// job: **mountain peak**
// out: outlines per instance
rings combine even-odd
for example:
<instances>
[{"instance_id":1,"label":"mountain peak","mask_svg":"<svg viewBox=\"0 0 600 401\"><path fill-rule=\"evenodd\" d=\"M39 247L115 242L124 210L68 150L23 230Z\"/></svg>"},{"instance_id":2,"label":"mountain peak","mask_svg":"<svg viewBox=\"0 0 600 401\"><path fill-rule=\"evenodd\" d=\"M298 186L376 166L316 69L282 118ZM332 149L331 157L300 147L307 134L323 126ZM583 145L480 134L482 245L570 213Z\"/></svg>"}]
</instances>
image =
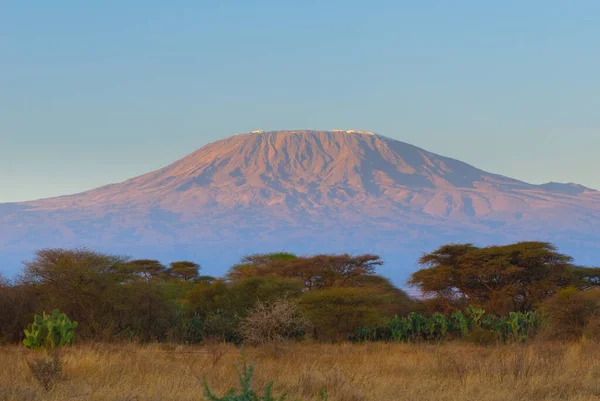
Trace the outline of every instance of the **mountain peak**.
<instances>
[{"instance_id":1,"label":"mountain peak","mask_svg":"<svg viewBox=\"0 0 600 401\"><path fill-rule=\"evenodd\" d=\"M353 134L372 135L376 135L374 132L351 129L349 130L338 129L326 130L286 130L266 131L259 129L250 132L250 134L294 134L329 133L338 133Z\"/></svg>"},{"instance_id":2,"label":"mountain peak","mask_svg":"<svg viewBox=\"0 0 600 401\"><path fill-rule=\"evenodd\" d=\"M210 254L214 245L237 251L236 256L276 247L299 251L391 251L401 242L413 249L415 242L432 241L436 244L452 241L480 241L489 237L501 242L509 238L562 239L583 238L600 241L597 230L600 225L600 194L577 185L552 183L535 185L484 171L461 161L439 155L409 144L367 131L349 130L302 130L268 131L257 130L216 141L163 168L126 181L73 195L0 207L0 248L61 246L124 247L126 252L141 244L152 247L205 244ZM244 251L236 241L247 241Z\"/></svg>"},{"instance_id":3,"label":"mountain peak","mask_svg":"<svg viewBox=\"0 0 600 401\"><path fill-rule=\"evenodd\" d=\"M72 205L107 207L114 205L145 204L177 211L216 209L225 211L234 208L276 208L286 213L297 211L312 214L324 209L355 208L369 213L385 205L394 209L417 212L435 216L486 216L495 211L505 211L532 208L525 191L544 191L576 196L585 192L578 187L565 187L560 184L548 184L537 186L499 175L489 173L457 160L438 155L412 145L367 131L337 129L328 131L306 130L263 131L259 130L237 135L211 143L164 168L121 183L103 187L77 195L32 203L46 207L63 208L65 199ZM515 198L515 191L522 194Z\"/></svg>"}]
</instances>

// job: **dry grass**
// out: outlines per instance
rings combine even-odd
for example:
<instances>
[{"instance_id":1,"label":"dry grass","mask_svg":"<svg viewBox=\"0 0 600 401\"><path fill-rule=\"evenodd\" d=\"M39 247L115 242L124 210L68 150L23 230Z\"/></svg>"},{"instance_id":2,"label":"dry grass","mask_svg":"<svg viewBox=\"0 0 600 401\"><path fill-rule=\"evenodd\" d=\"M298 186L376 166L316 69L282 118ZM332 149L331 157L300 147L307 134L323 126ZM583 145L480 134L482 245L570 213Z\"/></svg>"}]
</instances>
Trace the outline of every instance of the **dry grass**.
<instances>
[{"instance_id":1,"label":"dry grass","mask_svg":"<svg viewBox=\"0 0 600 401\"><path fill-rule=\"evenodd\" d=\"M427 345L379 344L353 345L349 344L335 345L300 344L284 346L276 358L269 347L246 349L247 360L255 365L255 388L262 388L270 380L275 380L275 393L288 392L290 399L313 400L322 386L326 388L332 401L394 400L477 401L544 400L600 400L600 348L597 343L560 344L542 343L525 346L476 347L462 344ZM76 346L64 351L64 378L52 391L46 392L39 387L31 376L27 365L28 351L15 347L0 348L0 400L14 401L37 400L184 401L203 400L200 377L206 376L212 388L220 393L237 384L233 365L240 361L241 350L229 345L215 344L205 347L110 345L97 344Z\"/></svg>"}]
</instances>

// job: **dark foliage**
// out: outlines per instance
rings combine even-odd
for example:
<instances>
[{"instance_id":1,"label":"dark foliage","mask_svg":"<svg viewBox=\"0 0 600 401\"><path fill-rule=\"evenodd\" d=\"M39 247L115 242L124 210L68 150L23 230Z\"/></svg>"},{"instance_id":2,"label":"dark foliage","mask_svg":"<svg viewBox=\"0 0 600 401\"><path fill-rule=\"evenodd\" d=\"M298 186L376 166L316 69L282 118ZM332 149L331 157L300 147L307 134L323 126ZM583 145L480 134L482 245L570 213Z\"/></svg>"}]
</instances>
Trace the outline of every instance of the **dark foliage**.
<instances>
[{"instance_id":1,"label":"dark foliage","mask_svg":"<svg viewBox=\"0 0 600 401\"><path fill-rule=\"evenodd\" d=\"M494 315L506 316L512 311L528 312L570 285L578 293L600 284L600 270L573 266L569 257L559 253L549 243L526 242L511 245L481 248L470 245L447 245L421 258L422 269L413 274L410 281L429 297L416 301L375 271L384 262L376 255L323 254L312 256L297 256L286 252L246 256L221 279L202 275L198 264L190 261L180 261L167 264L151 259L132 260L126 257L96 252L86 249L42 249L25 265L21 277L13 282L0 279L0 342L18 343L22 340L22 330L36 313L59 309L79 323L78 338L82 341L174 341L191 344L208 341L242 342L240 325L258 303L272 304L282 299L295 302L312 325L306 336L328 341L344 341L355 338L357 329L383 326L395 316L406 317L413 311L428 317L436 313L449 316L471 305L485 309ZM383 335L376 330L363 332L366 337Z\"/></svg>"}]
</instances>

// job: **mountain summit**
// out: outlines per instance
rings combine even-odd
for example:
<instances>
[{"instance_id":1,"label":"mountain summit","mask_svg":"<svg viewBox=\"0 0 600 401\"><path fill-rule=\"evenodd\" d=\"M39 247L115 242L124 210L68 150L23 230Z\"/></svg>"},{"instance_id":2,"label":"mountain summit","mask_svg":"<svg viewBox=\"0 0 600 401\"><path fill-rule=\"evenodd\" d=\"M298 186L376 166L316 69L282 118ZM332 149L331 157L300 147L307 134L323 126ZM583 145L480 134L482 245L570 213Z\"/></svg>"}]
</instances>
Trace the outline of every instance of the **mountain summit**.
<instances>
[{"instance_id":1,"label":"mountain summit","mask_svg":"<svg viewBox=\"0 0 600 401\"><path fill-rule=\"evenodd\" d=\"M350 130L317 131L295 130L239 134L210 144L164 168L118 184L109 185L80 194L16 204L0 205L0 247L24 250L38 247L84 245L109 249L116 247L130 253L140 247L177 253L180 248L200 253L226 249L230 257L238 257L247 252L285 248L294 251L376 251L384 254L405 248L436 246L445 241L503 241L521 238L550 240L573 247L592 246L599 243L600 193L578 185L553 183L534 185L481 170L460 161L437 155L409 144L369 132Z\"/></svg>"}]
</instances>

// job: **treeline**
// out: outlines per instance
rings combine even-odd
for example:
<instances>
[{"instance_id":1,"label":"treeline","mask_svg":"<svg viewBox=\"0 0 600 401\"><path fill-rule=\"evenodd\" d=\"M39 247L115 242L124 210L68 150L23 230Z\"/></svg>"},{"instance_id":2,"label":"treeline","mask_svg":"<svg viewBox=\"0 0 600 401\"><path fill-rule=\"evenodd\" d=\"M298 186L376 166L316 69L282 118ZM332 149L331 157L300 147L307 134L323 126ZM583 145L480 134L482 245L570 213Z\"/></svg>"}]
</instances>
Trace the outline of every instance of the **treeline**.
<instances>
[{"instance_id":1,"label":"treeline","mask_svg":"<svg viewBox=\"0 0 600 401\"><path fill-rule=\"evenodd\" d=\"M288 253L249 255L232 267L224 277L202 276L199 264L186 260L165 265L155 260L138 260L81 249L47 249L37 252L33 260L25 263L20 277L14 281L0 280L0 342L22 341L23 329L36 313L58 309L79 323L77 334L79 340L108 341L170 341L184 343L198 343L210 338L222 341L260 343L265 341L310 338L321 341L439 341L447 338L466 337L522 340L545 327L546 334L555 338L576 338L584 334L593 335L600 326L598 311L600 295L593 287L600 285L600 270L573 266L571 258L558 252L551 244L540 242L524 242L506 246L478 247L468 244L446 245L420 258L421 269L411 275L409 282L424 294L424 299L413 299L375 271L384 262L376 255L330 255L298 256Z\"/></svg>"}]
</instances>

